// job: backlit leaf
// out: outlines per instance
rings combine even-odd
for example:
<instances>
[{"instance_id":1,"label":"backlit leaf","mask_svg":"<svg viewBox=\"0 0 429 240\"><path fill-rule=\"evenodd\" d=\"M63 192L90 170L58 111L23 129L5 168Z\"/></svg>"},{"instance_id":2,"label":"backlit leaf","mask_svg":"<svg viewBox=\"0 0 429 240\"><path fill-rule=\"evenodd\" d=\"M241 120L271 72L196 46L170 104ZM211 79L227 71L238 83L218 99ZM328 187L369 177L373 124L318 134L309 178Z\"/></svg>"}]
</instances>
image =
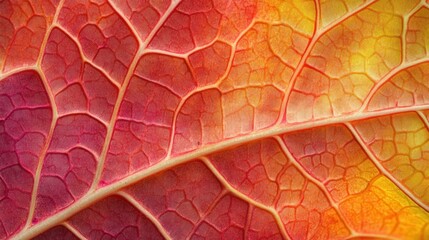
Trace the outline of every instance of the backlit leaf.
<instances>
[{"instance_id":1,"label":"backlit leaf","mask_svg":"<svg viewBox=\"0 0 429 240\"><path fill-rule=\"evenodd\" d=\"M429 238L429 2L413 0L207 0L125 0L0 0L0 239L425 239Z\"/></svg>"}]
</instances>

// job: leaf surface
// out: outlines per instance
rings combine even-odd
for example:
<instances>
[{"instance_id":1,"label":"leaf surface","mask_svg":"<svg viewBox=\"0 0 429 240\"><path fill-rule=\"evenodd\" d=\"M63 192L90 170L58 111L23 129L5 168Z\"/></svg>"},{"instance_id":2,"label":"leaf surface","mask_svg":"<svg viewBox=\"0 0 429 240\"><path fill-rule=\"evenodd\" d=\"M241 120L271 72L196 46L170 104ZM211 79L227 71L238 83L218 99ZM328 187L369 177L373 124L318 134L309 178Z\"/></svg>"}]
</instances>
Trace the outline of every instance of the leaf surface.
<instances>
[{"instance_id":1,"label":"leaf surface","mask_svg":"<svg viewBox=\"0 0 429 240\"><path fill-rule=\"evenodd\" d=\"M429 237L429 89L428 54L429 4L423 1L380 0L376 1L322 0L288 1L266 0L161 1L5 0L0 5L0 239L348 239L425 239Z\"/></svg>"}]
</instances>

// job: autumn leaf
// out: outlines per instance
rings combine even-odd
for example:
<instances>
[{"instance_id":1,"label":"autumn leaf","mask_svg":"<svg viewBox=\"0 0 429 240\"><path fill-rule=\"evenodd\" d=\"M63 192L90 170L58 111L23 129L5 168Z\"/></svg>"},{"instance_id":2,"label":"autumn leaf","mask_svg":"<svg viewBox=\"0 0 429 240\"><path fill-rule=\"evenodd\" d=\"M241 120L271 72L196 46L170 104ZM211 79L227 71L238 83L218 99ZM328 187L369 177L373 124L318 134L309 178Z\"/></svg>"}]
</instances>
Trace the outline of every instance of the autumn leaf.
<instances>
[{"instance_id":1,"label":"autumn leaf","mask_svg":"<svg viewBox=\"0 0 429 240\"><path fill-rule=\"evenodd\" d=\"M429 239L429 2L413 0L356 1L352 0L125 0L6 0L0 2L0 239Z\"/></svg>"}]
</instances>

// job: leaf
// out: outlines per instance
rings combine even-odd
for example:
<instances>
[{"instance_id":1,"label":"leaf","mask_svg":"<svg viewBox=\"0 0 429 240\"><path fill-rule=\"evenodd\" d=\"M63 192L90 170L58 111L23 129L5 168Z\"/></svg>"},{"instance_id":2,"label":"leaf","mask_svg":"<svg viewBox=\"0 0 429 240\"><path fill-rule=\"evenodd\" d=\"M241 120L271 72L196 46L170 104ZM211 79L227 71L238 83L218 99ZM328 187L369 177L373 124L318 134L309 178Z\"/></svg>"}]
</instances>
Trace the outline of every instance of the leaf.
<instances>
[{"instance_id":1,"label":"leaf","mask_svg":"<svg viewBox=\"0 0 429 240\"><path fill-rule=\"evenodd\" d=\"M339 239L425 239L429 237L429 103L428 42L429 4L423 1L380 0L376 1L333 1L321 0L289 1L267 0L161 1L5 0L0 5L0 239Z\"/></svg>"}]
</instances>

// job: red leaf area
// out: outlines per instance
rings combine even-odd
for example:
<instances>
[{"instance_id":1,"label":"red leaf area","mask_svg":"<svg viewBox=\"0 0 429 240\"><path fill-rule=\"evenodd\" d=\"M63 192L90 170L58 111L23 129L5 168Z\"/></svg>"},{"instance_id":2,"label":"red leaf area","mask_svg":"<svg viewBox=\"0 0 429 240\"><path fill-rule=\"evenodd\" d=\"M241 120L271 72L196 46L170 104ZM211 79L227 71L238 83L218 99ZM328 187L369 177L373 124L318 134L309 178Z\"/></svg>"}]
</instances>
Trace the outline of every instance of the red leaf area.
<instances>
[{"instance_id":1,"label":"red leaf area","mask_svg":"<svg viewBox=\"0 0 429 240\"><path fill-rule=\"evenodd\" d=\"M155 1L83 0L0 0L0 239L425 239L429 238L429 1L380 0L376 1L326 0L285 1L275 0L159 0Z\"/></svg>"}]
</instances>

